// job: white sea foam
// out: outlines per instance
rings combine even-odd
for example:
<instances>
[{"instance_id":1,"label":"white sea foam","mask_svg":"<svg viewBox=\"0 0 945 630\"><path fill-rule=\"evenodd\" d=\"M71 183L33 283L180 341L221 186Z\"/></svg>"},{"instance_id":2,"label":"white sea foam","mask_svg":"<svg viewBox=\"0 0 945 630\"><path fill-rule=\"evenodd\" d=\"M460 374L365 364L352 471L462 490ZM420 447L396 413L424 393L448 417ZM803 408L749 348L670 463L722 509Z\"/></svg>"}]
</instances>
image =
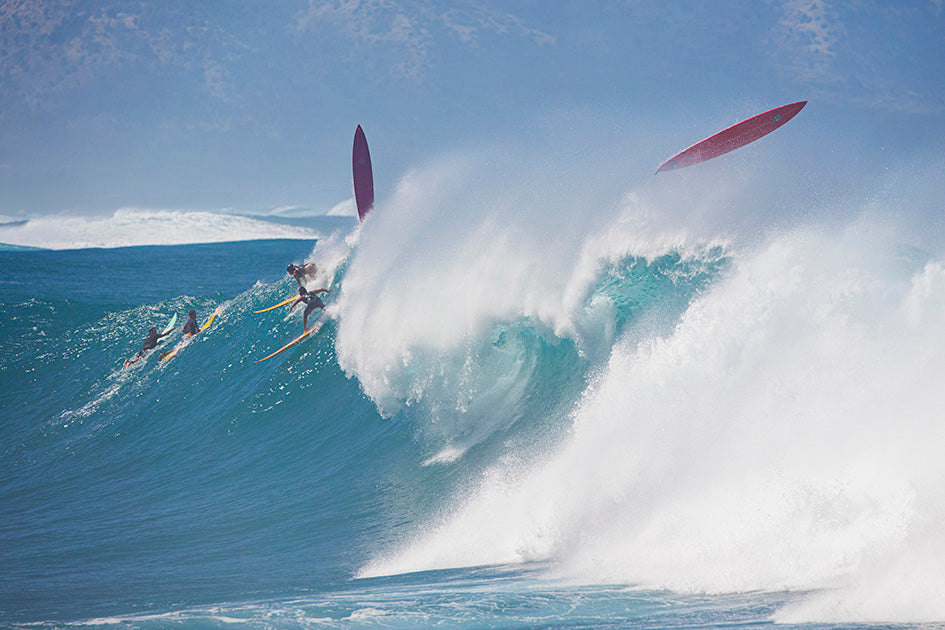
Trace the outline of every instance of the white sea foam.
<instances>
[{"instance_id":1,"label":"white sea foam","mask_svg":"<svg viewBox=\"0 0 945 630\"><path fill-rule=\"evenodd\" d=\"M213 212L170 210L151 210L123 208L108 216L77 216L55 215L32 218L22 223L0 226L0 243L59 250L99 247L105 248L148 245L169 245L267 239L315 239L323 236L323 230L312 227L284 224L267 220Z\"/></svg>"},{"instance_id":2,"label":"white sea foam","mask_svg":"<svg viewBox=\"0 0 945 630\"><path fill-rule=\"evenodd\" d=\"M445 464L453 462L461 458L464 454L466 450L453 446L448 446L423 462L423 466L428 466L440 464Z\"/></svg>"},{"instance_id":3,"label":"white sea foam","mask_svg":"<svg viewBox=\"0 0 945 630\"><path fill-rule=\"evenodd\" d=\"M901 237L871 201L860 219L829 219L824 226L785 230L756 224L753 239L742 239L732 272L693 303L666 337L618 339L574 412L572 436L537 466L523 467L518 457L492 466L472 493L465 493L400 548L382 551L360 574L367 576L451 567L539 560L550 562L557 575L582 583L625 583L692 592L794 589L819 592L779 612L783 621L945 621L942 518L945 514L945 424L941 420L945 391L939 384L945 361L945 260L900 247ZM438 378L460 365L431 367L431 357L477 357L464 351L490 322L528 317L555 335L570 336L585 345L606 328L589 324L582 303L601 261L679 246L695 251L694 243L657 211L675 195L643 191L608 209L618 215L606 228L595 223L595 208L583 213L586 225L568 224L562 212L574 199L548 205L507 194L500 204L463 187L471 168L454 164L407 177L392 201L389 218L377 217L376 235L367 226L347 277L338 344L341 364L361 379L366 391L383 405L440 390ZM700 217L701 238L714 236L711 219Z\"/></svg>"},{"instance_id":4,"label":"white sea foam","mask_svg":"<svg viewBox=\"0 0 945 630\"><path fill-rule=\"evenodd\" d=\"M486 333L496 325L528 320L549 335L597 345L604 326L597 313L585 312L585 298L603 263L633 253L653 255L690 244L683 232L668 229L644 238L633 221L620 222L616 228L601 229L623 205L638 206L639 200L616 195L605 204L591 205L581 190L557 190L546 181L555 175L522 174L505 163L487 162L476 156L457 157L406 175L391 198L375 209L363 228L357 248L345 276L344 290L337 305L340 324L336 343L342 368L357 376L365 390L385 412L394 412L403 402L414 403L420 398L447 400L458 410L470 396L500 383L514 388L524 378L509 378L509 370L528 370L527 357L494 356L495 366L480 351L489 344ZM489 386L477 379L492 380Z\"/></svg>"}]
</instances>

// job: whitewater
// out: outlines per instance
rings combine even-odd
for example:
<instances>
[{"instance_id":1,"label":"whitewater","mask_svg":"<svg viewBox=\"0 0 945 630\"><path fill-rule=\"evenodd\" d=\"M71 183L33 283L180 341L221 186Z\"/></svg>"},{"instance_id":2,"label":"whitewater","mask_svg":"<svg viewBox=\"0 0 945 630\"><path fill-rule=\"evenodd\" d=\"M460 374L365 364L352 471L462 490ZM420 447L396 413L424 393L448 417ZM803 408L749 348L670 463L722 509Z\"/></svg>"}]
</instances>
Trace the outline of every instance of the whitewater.
<instances>
[{"instance_id":1,"label":"whitewater","mask_svg":"<svg viewBox=\"0 0 945 630\"><path fill-rule=\"evenodd\" d=\"M630 184L595 167L578 173L553 156L530 166L491 150L448 156L406 174L361 225L335 222L330 230L204 214L160 213L176 225L220 225L220 236L101 250L85 233L135 234L127 224L155 219L147 211L86 220L68 234L42 227L17 243L3 226L0 242L48 249L0 251L2 421L0 619L7 627L537 627L848 626L945 622L945 528L944 408L945 270L940 229L915 221L941 200L940 168L910 169L863 189L827 193L819 183L744 157ZM253 313L296 292L284 264L306 260L320 266L309 287L327 287L327 323L317 335L264 364L253 363L301 332L300 310ZM120 363L139 349L145 330L189 309L221 313L211 327L166 364L151 356L128 371ZM130 243L115 236L106 248Z\"/></svg>"},{"instance_id":2,"label":"whitewater","mask_svg":"<svg viewBox=\"0 0 945 630\"><path fill-rule=\"evenodd\" d=\"M327 214L317 215L280 208L265 215L249 216L224 211L188 210L155 210L140 208L121 208L113 213L100 216L51 215L22 219L0 216L0 246L60 250L226 242L273 239L317 239L344 227L350 230L350 202L344 202Z\"/></svg>"}]
</instances>

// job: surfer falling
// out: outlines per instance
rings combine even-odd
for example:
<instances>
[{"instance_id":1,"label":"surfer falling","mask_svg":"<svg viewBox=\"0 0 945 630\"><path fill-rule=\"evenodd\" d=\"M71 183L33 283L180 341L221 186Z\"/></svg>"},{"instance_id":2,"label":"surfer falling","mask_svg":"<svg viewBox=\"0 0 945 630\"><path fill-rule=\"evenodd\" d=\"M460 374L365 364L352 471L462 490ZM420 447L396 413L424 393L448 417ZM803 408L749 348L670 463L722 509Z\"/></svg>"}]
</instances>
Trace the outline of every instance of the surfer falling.
<instances>
[{"instance_id":1,"label":"surfer falling","mask_svg":"<svg viewBox=\"0 0 945 630\"><path fill-rule=\"evenodd\" d=\"M317 266L313 263L308 263L300 266L289 264L286 269L287 273L295 279L301 288L303 285L303 279L313 276L318 272Z\"/></svg>"}]
</instances>

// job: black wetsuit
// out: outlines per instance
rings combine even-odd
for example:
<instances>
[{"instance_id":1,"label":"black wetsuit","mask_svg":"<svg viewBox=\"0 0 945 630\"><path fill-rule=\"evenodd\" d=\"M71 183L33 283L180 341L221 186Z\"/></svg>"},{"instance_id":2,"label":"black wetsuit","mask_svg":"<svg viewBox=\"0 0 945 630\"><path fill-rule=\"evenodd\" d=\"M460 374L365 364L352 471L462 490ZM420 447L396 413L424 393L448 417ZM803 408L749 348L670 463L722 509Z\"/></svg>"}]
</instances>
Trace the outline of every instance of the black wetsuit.
<instances>
[{"instance_id":1,"label":"black wetsuit","mask_svg":"<svg viewBox=\"0 0 945 630\"><path fill-rule=\"evenodd\" d=\"M183 328L183 333L187 335L194 335L200 330L195 319L189 319L185 324Z\"/></svg>"},{"instance_id":2,"label":"black wetsuit","mask_svg":"<svg viewBox=\"0 0 945 630\"><path fill-rule=\"evenodd\" d=\"M156 347L159 339L166 335L160 335L155 331L149 331L148 335L144 341L142 349L139 351L138 356L143 356L145 352L152 349Z\"/></svg>"},{"instance_id":3,"label":"black wetsuit","mask_svg":"<svg viewBox=\"0 0 945 630\"><path fill-rule=\"evenodd\" d=\"M316 308L324 308L325 305L321 299L315 293L309 293L299 297L307 305L303 315L306 316L312 312Z\"/></svg>"}]
</instances>

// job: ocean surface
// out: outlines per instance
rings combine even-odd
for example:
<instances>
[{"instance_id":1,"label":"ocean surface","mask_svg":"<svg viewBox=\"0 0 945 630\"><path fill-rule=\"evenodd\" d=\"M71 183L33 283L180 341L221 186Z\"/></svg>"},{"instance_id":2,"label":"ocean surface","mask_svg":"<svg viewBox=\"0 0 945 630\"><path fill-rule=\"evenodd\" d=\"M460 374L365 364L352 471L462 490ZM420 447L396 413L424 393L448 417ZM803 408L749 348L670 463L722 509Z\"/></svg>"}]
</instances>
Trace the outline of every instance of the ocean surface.
<instances>
[{"instance_id":1,"label":"ocean surface","mask_svg":"<svg viewBox=\"0 0 945 630\"><path fill-rule=\"evenodd\" d=\"M447 174L413 174L360 227L344 221L300 239L254 232L239 242L194 242L191 217L159 216L175 224L173 244L134 243L154 228L154 216L100 218L76 240L38 230L0 255L0 626L22 628L641 628L746 627L825 628L933 626L945 621L945 387L945 262L866 219L830 226L767 231L749 243L641 227L640 199L629 198L613 209L621 220L548 220L480 204L481 213L436 213L467 194L450 188ZM264 363L255 362L302 332L301 308L253 314L296 293L284 265L307 260L320 266L308 288L328 287L324 324L318 333ZM151 325L161 329L176 312L179 324L155 351L126 369ZM157 354L178 346L188 309L202 322L217 309L214 323L164 363ZM5 227L7 241L27 226L28 222ZM107 235L97 248L86 243L92 233Z\"/></svg>"}]
</instances>

